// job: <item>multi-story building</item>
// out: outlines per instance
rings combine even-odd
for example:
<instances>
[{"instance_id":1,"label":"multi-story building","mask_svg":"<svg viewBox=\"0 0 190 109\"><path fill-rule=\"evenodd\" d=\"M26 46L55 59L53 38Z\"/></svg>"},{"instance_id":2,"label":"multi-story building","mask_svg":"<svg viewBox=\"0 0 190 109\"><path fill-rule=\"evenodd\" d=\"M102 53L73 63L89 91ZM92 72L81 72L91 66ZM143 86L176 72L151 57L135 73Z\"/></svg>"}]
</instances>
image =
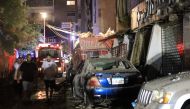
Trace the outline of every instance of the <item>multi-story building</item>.
<instances>
[{"instance_id":1,"label":"multi-story building","mask_svg":"<svg viewBox=\"0 0 190 109\"><path fill-rule=\"evenodd\" d=\"M79 30L82 32L90 31L94 33L95 34L97 34L101 32L105 32L110 28L115 31L126 30L129 28L130 20L130 9L136 5L143 0L132 0L130 1L122 0L83 0L77 0L77 6L78 12L77 16L78 20ZM123 20L124 22L120 21Z\"/></svg>"},{"instance_id":2,"label":"multi-story building","mask_svg":"<svg viewBox=\"0 0 190 109\"><path fill-rule=\"evenodd\" d=\"M115 10L116 10L115 6L115 2L116 0L82 0L78 0L77 3L78 12L77 16L78 20L78 27L79 31L84 32L90 31L94 33L94 34L98 34L100 32L105 32L110 28L115 30L116 28L116 15Z\"/></svg>"},{"instance_id":3,"label":"multi-story building","mask_svg":"<svg viewBox=\"0 0 190 109\"><path fill-rule=\"evenodd\" d=\"M45 12L46 14L47 12L48 17L46 19L47 23L48 21L53 22L55 21L54 8L54 0L27 0L26 3L26 4L28 7L28 13L29 21L32 23L43 23L43 18L41 17L41 13Z\"/></svg>"},{"instance_id":4,"label":"multi-story building","mask_svg":"<svg viewBox=\"0 0 190 109\"><path fill-rule=\"evenodd\" d=\"M77 25L78 25L77 27L79 32L83 32L92 31L92 27L91 29L92 25L92 1L90 0L77 0Z\"/></svg>"},{"instance_id":5,"label":"multi-story building","mask_svg":"<svg viewBox=\"0 0 190 109\"><path fill-rule=\"evenodd\" d=\"M76 16L77 6L76 8L77 4L77 0L55 0L55 20L54 24L59 27L60 27L64 30L69 31L78 31L77 28L76 22L77 20L76 18L77 14ZM65 42L61 44L65 45L63 46L69 49L65 51L69 51L71 53L72 44L73 44L71 39L72 35L67 33L61 32L63 33L59 33L62 35L63 35L63 36L68 38L68 40L63 40L62 38L62 42ZM59 39L60 41L60 38Z\"/></svg>"},{"instance_id":6,"label":"multi-story building","mask_svg":"<svg viewBox=\"0 0 190 109\"><path fill-rule=\"evenodd\" d=\"M144 0L139 3L130 10L131 14L131 29L136 33L132 56L131 61L138 66L145 66L143 71L148 79L153 79L162 76L168 75L168 73L174 74L185 70L189 70L190 66L189 59L190 59L189 54L189 43L190 39L188 35L190 31L189 28L190 24L189 15L189 11L190 4L188 0L167 0L169 1L163 0L164 1L157 0L151 1L153 0Z\"/></svg>"},{"instance_id":7,"label":"multi-story building","mask_svg":"<svg viewBox=\"0 0 190 109\"><path fill-rule=\"evenodd\" d=\"M93 33L98 34L100 32L106 32L110 27L112 30L116 30L116 4L115 6L116 0L96 0L92 2L93 6L93 10L94 8L92 16L93 24L92 22Z\"/></svg>"},{"instance_id":8,"label":"multi-story building","mask_svg":"<svg viewBox=\"0 0 190 109\"><path fill-rule=\"evenodd\" d=\"M53 25L56 26L61 27L68 23L72 24L68 31L73 31L75 30L76 14L76 1L74 0L24 0L24 4L26 4L28 8L28 16L30 23L39 24L45 25L43 24L44 19L42 17L41 13L45 13L44 12L47 14L47 18L45 19L45 23L48 24L48 23ZM62 42L61 38L59 37L55 34L46 26L45 30L46 36L46 42ZM69 34L59 33L61 34L65 36L65 37L69 37L70 36ZM64 27L63 29L65 29Z\"/></svg>"},{"instance_id":9,"label":"multi-story building","mask_svg":"<svg viewBox=\"0 0 190 109\"><path fill-rule=\"evenodd\" d=\"M76 4L76 0L55 0L55 9L54 7L55 11L55 23L60 26L61 26L61 23L64 22L74 22L72 23L76 22L76 9L77 11Z\"/></svg>"}]
</instances>

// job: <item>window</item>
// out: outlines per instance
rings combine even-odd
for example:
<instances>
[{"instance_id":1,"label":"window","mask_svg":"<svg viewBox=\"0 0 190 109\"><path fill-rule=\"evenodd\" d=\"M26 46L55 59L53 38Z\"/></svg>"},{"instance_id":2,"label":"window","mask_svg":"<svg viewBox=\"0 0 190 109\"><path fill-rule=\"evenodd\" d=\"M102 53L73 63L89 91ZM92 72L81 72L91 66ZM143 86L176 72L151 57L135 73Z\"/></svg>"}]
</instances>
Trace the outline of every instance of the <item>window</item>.
<instances>
[{"instance_id":1,"label":"window","mask_svg":"<svg viewBox=\"0 0 190 109\"><path fill-rule=\"evenodd\" d=\"M47 0L47 5L49 6L53 5L53 1L51 0Z\"/></svg>"},{"instance_id":2,"label":"window","mask_svg":"<svg viewBox=\"0 0 190 109\"><path fill-rule=\"evenodd\" d=\"M107 60L95 60L92 62L91 63L94 69L97 70L115 70L113 69L121 70L130 69L131 67L127 61L119 60L114 60L111 59Z\"/></svg>"},{"instance_id":3,"label":"window","mask_svg":"<svg viewBox=\"0 0 190 109\"><path fill-rule=\"evenodd\" d=\"M45 49L40 49L39 52L39 57L44 58L48 55L46 54L50 54L52 57L53 58L60 57L61 55L61 51L59 49L47 48L43 48Z\"/></svg>"},{"instance_id":4,"label":"window","mask_svg":"<svg viewBox=\"0 0 190 109\"><path fill-rule=\"evenodd\" d=\"M75 5L75 1L70 1L72 0L68 1L67 0L67 5Z\"/></svg>"},{"instance_id":5,"label":"window","mask_svg":"<svg viewBox=\"0 0 190 109\"><path fill-rule=\"evenodd\" d=\"M75 16L75 13L73 12L69 12L71 13L67 13L67 16Z\"/></svg>"}]
</instances>

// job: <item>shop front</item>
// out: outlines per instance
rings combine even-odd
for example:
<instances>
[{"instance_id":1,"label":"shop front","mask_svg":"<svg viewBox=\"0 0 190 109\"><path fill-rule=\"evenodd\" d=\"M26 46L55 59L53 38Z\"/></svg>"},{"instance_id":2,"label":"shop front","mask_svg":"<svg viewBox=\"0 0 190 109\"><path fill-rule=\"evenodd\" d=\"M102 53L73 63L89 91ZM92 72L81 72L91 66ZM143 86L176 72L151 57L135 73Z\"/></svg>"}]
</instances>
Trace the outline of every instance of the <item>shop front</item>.
<instances>
[{"instance_id":1,"label":"shop front","mask_svg":"<svg viewBox=\"0 0 190 109\"><path fill-rule=\"evenodd\" d=\"M183 26L183 15L182 15L175 11L179 11L177 10L174 11L174 7L171 6L177 6L176 2L172 2L170 3L166 1L161 4L154 5L152 5L153 7L150 7L151 2L146 2L150 0L148 0L141 3L134 8L132 9L131 16L132 20L131 21L131 27L136 33L136 35L132 53L131 62L139 68L142 72L147 80L151 80L156 78L170 74L174 74L180 72L184 70L184 51ZM151 33L152 34L148 34L144 31L150 31ZM165 8L162 6L164 4ZM163 13L158 13L161 12Z\"/></svg>"}]
</instances>

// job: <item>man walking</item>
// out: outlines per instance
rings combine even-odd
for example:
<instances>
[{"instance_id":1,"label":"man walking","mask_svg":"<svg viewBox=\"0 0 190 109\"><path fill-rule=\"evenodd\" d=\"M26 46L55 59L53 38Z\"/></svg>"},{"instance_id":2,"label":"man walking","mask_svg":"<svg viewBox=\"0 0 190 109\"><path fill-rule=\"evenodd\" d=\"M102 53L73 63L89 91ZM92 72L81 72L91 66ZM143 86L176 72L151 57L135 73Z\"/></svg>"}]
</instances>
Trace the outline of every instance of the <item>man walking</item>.
<instances>
[{"instance_id":1,"label":"man walking","mask_svg":"<svg viewBox=\"0 0 190 109\"><path fill-rule=\"evenodd\" d=\"M16 94L18 97L19 98L21 98L22 94L22 75L20 71L20 67L23 61L24 60L20 57L19 57L14 64L14 70L15 68L14 77L14 87Z\"/></svg>"},{"instance_id":2,"label":"man walking","mask_svg":"<svg viewBox=\"0 0 190 109\"><path fill-rule=\"evenodd\" d=\"M53 91L55 87L55 78L57 74L57 67L56 63L52 60L50 55L48 55L46 59L43 63L42 66L42 70L44 74L44 81L45 85L46 97L48 101L51 100L53 93ZM49 87L50 89L50 97L49 94Z\"/></svg>"},{"instance_id":3,"label":"man walking","mask_svg":"<svg viewBox=\"0 0 190 109\"><path fill-rule=\"evenodd\" d=\"M29 54L27 54L27 60L21 64L20 69L22 72L22 77L23 83L22 81L23 87L23 100L25 101L29 101L30 99L31 93L32 95L32 88L34 80L35 79L37 79L36 74L37 76L37 67L35 63L31 61L31 55Z\"/></svg>"}]
</instances>

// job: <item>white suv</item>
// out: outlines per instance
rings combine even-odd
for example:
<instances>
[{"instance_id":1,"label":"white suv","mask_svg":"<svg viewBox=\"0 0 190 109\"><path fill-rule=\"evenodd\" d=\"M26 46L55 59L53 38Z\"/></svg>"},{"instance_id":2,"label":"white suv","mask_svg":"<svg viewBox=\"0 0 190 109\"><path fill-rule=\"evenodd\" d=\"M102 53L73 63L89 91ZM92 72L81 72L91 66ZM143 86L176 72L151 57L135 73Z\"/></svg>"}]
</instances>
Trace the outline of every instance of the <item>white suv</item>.
<instances>
[{"instance_id":1,"label":"white suv","mask_svg":"<svg viewBox=\"0 0 190 109\"><path fill-rule=\"evenodd\" d=\"M135 109L190 109L190 72L183 72L181 73L153 80L148 82L143 85L139 93L136 106L135 105Z\"/></svg>"}]
</instances>

